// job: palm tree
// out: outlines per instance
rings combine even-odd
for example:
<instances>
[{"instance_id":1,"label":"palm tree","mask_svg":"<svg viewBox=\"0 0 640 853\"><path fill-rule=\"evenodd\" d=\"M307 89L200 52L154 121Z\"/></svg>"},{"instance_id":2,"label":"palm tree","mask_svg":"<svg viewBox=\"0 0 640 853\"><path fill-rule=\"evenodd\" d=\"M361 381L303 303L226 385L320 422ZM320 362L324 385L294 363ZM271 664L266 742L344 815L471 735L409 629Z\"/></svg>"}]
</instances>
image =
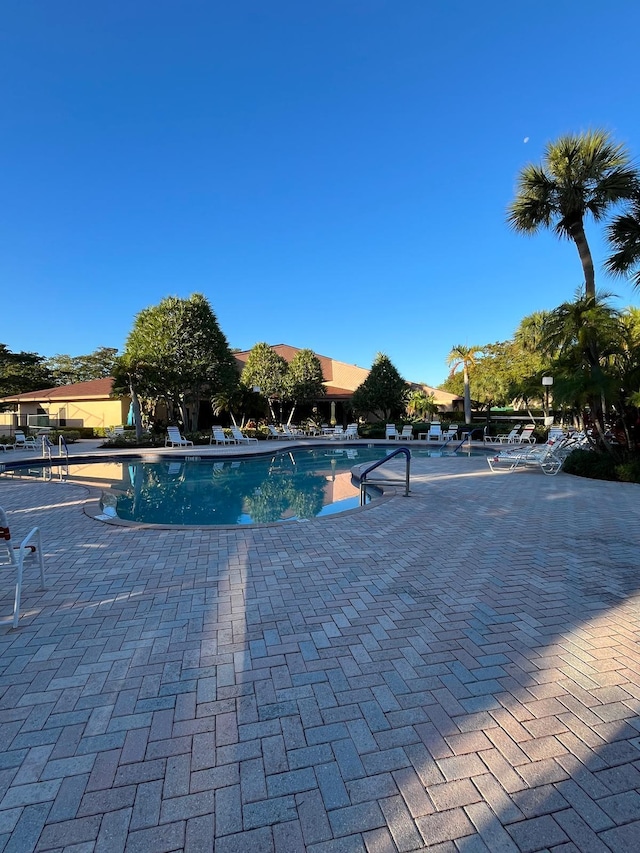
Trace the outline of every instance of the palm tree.
<instances>
[{"instance_id":1,"label":"palm tree","mask_svg":"<svg viewBox=\"0 0 640 853\"><path fill-rule=\"evenodd\" d=\"M576 245L583 268L586 297L595 298L595 277L593 261L584 228L585 217L590 214L597 223L619 202L633 197L638 187L639 174L630 164L630 157L624 146L615 143L608 132L595 129L579 135L567 135L547 144L542 165L526 165L519 175L516 196L508 209L507 221L516 231L532 235L544 228L553 228L558 237L572 240Z\"/></svg>"},{"instance_id":2,"label":"palm tree","mask_svg":"<svg viewBox=\"0 0 640 853\"><path fill-rule=\"evenodd\" d=\"M435 400L434 394L428 394L423 390L415 390L408 399L406 410L409 415L425 418L427 415L431 416L439 412L439 408Z\"/></svg>"},{"instance_id":3,"label":"palm tree","mask_svg":"<svg viewBox=\"0 0 640 853\"><path fill-rule=\"evenodd\" d=\"M471 424L471 402L469 376L469 368L476 364L477 356L482 354L482 347L474 346L455 345L447 357L447 364L451 366L451 376L461 367L463 371L464 393L464 402L465 420L466 424Z\"/></svg>"},{"instance_id":4,"label":"palm tree","mask_svg":"<svg viewBox=\"0 0 640 853\"><path fill-rule=\"evenodd\" d=\"M565 398L568 403L576 403L583 411L583 418L587 410L597 436L596 442L609 449L605 436L605 418L609 404L619 395L620 379L617 364L621 358L624 339L624 331L620 312L607 304L611 294L599 293L593 298L585 296L579 288L574 302L564 303L549 313L545 326L543 349L548 356L554 359L554 397Z\"/></svg>"},{"instance_id":5,"label":"palm tree","mask_svg":"<svg viewBox=\"0 0 640 853\"><path fill-rule=\"evenodd\" d=\"M640 194L632 202L627 212L614 219L607 229L607 238L609 242L616 251L605 263L607 270L615 275L623 275L631 273L631 279L634 287L640 289Z\"/></svg>"}]
</instances>

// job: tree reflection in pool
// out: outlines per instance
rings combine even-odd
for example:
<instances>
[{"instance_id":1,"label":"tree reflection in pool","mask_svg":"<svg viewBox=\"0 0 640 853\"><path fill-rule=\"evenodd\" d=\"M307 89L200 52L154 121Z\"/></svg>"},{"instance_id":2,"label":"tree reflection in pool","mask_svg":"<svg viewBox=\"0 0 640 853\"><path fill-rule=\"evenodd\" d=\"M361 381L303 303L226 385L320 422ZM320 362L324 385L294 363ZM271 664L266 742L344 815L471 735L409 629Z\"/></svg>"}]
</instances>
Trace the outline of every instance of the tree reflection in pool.
<instances>
[{"instance_id":1,"label":"tree reflection in pool","mask_svg":"<svg viewBox=\"0 0 640 853\"><path fill-rule=\"evenodd\" d=\"M237 525L309 519L332 512L355 508L359 503L359 487L352 480L350 470L356 464L383 458L389 450L379 447L357 447L283 451L274 455L230 460L185 459L152 463L141 461L131 462L128 467L131 486L117 493L115 507L118 518L144 523L180 525Z\"/></svg>"}]
</instances>

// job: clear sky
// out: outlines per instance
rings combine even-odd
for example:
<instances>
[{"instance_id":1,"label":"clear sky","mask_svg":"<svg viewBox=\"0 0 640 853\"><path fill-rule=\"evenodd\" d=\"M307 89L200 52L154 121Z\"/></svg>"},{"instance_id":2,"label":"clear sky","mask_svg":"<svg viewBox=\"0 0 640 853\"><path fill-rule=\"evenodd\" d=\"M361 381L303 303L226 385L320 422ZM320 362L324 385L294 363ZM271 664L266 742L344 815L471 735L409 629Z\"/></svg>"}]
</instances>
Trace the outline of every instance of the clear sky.
<instances>
[{"instance_id":1,"label":"clear sky","mask_svg":"<svg viewBox=\"0 0 640 853\"><path fill-rule=\"evenodd\" d=\"M247 349L260 340L302 347L368 368L378 351L384 351L407 379L437 384L447 376L446 356L454 344L482 344L510 338L522 317L570 299L583 280L576 248L549 235L526 239L509 231L504 218L521 166L540 161L545 143L562 134L599 126L609 130L639 158L640 134L638 43L640 4L635 0L487 0L140 0L113 2L4 0L0 30L0 161L0 340L11 349L77 356L103 346L122 348L138 311L170 295L205 293L231 346ZM619 294L620 305L639 304L640 293L599 273L596 285ZM598 271L606 254L597 228L587 226Z\"/></svg>"}]
</instances>

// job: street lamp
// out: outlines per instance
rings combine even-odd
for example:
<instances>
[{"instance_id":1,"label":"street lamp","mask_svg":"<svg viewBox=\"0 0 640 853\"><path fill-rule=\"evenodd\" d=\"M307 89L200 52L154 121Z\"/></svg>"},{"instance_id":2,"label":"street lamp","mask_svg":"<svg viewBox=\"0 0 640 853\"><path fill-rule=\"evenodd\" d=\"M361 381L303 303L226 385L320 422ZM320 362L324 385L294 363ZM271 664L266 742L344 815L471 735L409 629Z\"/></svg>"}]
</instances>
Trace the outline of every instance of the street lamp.
<instances>
[{"instance_id":1,"label":"street lamp","mask_svg":"<svg viewBox=\"0 0 640 853\"><path fill-rule=\"evenodd\" d=\"M549 390L553 383L553 377L548 375L542 376L542 384L545 389L545 412L547 416L549 412Z\"/></svg>"}]
</instances>

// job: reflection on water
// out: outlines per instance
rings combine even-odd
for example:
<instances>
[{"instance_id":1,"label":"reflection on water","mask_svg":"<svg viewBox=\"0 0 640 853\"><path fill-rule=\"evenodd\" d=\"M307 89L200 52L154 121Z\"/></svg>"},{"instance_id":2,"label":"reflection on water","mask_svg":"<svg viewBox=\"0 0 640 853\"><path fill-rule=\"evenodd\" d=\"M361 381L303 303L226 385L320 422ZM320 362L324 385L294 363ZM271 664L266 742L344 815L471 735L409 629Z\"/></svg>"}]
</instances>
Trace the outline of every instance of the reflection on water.
<instances>
[{"instance_id":1,"label":"reflection on water","mask_svg":"<svg viewBox=\"0 0 640 853\"><path fill-rule=\"evenodd\" d=\"M184 460L150 463L139 461L128 463L125 481L114 487L117 495L105 495L105 503L113 505L119 518L146 523L186 525L233 525L310 519L327 512L327 508L338 502L340 511L357 507L359 502L359 488L352 480L350 470L357 462L378 459L386 452L378 448L372 455L371 449L345 449L285 451L268 457L245 458L241 460L209 461L205 459L197 461Z\"/></svg>"}]
</instances>

